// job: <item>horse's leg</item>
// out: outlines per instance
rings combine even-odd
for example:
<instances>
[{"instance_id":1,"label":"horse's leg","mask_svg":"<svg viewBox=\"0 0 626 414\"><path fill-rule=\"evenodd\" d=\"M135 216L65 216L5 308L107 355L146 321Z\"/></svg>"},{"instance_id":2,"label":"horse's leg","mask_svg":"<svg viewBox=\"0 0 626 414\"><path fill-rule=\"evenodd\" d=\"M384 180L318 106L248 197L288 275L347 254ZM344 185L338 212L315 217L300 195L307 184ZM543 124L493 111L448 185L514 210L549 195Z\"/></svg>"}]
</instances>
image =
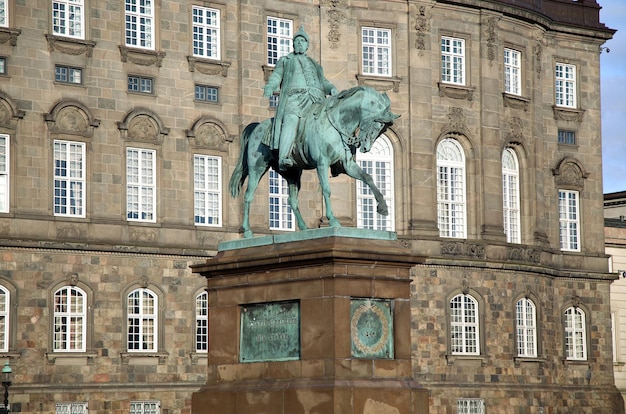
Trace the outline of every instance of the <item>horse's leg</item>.
<instances>
[{"instance_id":1,"label":"horse's leg","mask_svg":"<svg viewBox=\"0 0 626 414\"><path fill-rule=\"evenodd\" d=\"M295 216L299 230L304 230L308 228L305 223L299 209L299 203L298 196L300 187L302 171L299 169L296 176L295 169L293 176L286 177L288 184L289 190L288 201L291 208Z\"/></svg>"},{"instance_id":2,"label":"horse's leg","mask_svg":"<svg viewBox=\"0 0 626 414\"><path fill-rule=\"evenodd\" d=\"M249 238L253 237L253 233L250 228L249 219L249 215L250 207L260 180L267 170L268 167L259 169L258 168L249 168L248 181L246 191L244 195L244 206L242 226L244 233L244 238ZM250 164L248 165L255 166L259 163L252 163L252 157L249 157Z\"/></svg>"},{"instance_id":3,"label":"horse's leg","mask_svg":"<svg viewBox=\"0 0 626 414\"><path fill-rule=\"evenodd\" d=\"M361 168L354 160L350 159L345 164L345 170L348 175L353 178L360 180L366 184L371 190L374 195L377 202L377 212L380 214L385 216L388 215L388 207L383 195L378 188L375 183L372 177Z\"/></svg>"},{"instance_id":4,"label":"horse's leg","mask_svg":"<svg viewBox=\"0 0 626 414\"><path fill-rule=\"evenodd\" d=\"M329 166L324 164L318 164L317 169L318 178L320 186L323 196L324 202L326 209L326 216L329 221L329 225L332 227L339 227L341 226L339 222L334 215L331 204L330 195L331 195L329 178L328 177L328 172Z\"/></svg>"}]
</instances>

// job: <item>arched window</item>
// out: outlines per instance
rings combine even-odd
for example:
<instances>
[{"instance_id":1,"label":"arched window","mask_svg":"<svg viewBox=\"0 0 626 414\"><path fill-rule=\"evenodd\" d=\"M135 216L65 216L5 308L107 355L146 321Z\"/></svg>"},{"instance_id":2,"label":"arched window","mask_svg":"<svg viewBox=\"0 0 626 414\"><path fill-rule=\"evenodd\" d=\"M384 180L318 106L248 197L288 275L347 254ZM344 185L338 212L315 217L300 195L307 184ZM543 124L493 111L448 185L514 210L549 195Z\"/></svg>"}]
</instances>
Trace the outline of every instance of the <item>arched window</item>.
<instances>
[{"instance_id":1,"label":"arched window","mask_svg":"<svg viewBox=\"0 0 626 414\"><path fill-rule=\"evenodd\" d=\"M470 295L464 294L459 294L450 299L450 337L451 353L458 355L480 355L479 328L479 322L478 303L475 298Z\"/></svg>"},{"instance_id":2,"label":"arched window","mask_svg":"<svg viewBox=\"0 0 626 414\"><path fill-rule=\"evenodd\" d=\"M4 286L0 286L0 352L7 352L9 349L9 342L10 312L10 293Z\"/></svg>"},{"instance_id":3,"label":"arched window","mask_svg":"<svg viewBox=\"0 0 626 414\"><path fill-rule=\"evenodd\" d=\"M581 308L572 306L566 309L564 313L565 350L566 359L571 360L587 360L587 347L586 324L585 313Z\"/></svg>"},{"instance_id":4,"label":"arched window","mask_svg":"<svg viewBox=\"0 0 626 414\"><path fill-rule=\"evenodd\" d=\"M208 351L208 292L203 292L196 296L196 313L195 322L196 320L195 348L196 352L205 353Z\"/></svg>"},{"instance_id":5,"label":"arched window","mask_svg":"<svg viewBox=\"0 0 626 414\"><path fill-rule=\"evenodd\" d=\"M370 151L366 153L362 153L358 152L356 158L359 165L365 172L371 175L376 185L383 195L388 207L389 215L384 216L376 212L377 204L374 195L368 186L360 180L356 180L357 202L357 228L394 231L394 208L393 203L394 199L393 188L394 184L393 179L393 148L387 136L381 135L375 142Z\"/></svg>"},{"instance_id":6,"label":"arched window","mask_svg":"<svg viewBox=\"0 0 626 414\"><path fill-rule=\"evenodd\" d=\"M437 147L437 191L438 225L441 237L462 238L466 238L466 197L465 158L463 150L459 143L455 139L446 138L439 143Z\"/></svg>"},{"instance_id":7,"label":"arched window","mask_svg":"<svg viewBox=\"0 0 626 414\"><path fill-rule=\"evenodd\" d=\"M520 201L519 178L519 165L516 154L510 147L503 151L502 158L503 203L503 215L504 231L507 238L507 242L512 243L521 243L520 224Z\"/></svg>"},{"instance_id":8,"label":"arched window","mask_svg":"<svg viewBox=\"0 0 626 414\"><path fill-rule=\"evenodd\" d=\"M537 336L536 313L536 308L534 302L527 298L521 298L516 303L516 329L517 351L518 357L537 358Z\"/></svg>"},{"instance_id":9,"label":"arched window","mask_svg":"<svg viewBox=\"0 0 626 414\"><path fill-rule=\"evenodd\" d=\"M128 334L127 343L128 351L154 352L158 351L157 347L158 331L158 298L156 294L150 290L145 288L139 288L132 291L127 297L127 302Z\"/></svg>"},{"instance_id":10,"label":"arched window","mask_svg":"<svg viewBox=\"0 0 626 414\"><path fill-rule=\"evenodd\" d=\"M86 293L80 288L73 286L63 286L54 293L53 351L58 352L86 352L87 298Z\"/></svg>"}]
</instances>

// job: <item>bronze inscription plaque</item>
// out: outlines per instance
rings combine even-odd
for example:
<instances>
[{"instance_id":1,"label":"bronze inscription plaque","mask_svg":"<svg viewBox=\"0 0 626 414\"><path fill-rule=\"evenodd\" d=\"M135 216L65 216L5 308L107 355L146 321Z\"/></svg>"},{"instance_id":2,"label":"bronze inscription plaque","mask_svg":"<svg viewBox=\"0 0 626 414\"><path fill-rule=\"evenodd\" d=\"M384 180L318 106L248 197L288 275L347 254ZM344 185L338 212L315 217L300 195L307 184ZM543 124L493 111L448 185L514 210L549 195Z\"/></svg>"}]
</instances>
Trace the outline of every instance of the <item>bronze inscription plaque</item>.
<instances>
[{"instance_id":1,"label":"bronze inscription plaque","mask_svg":"<svg viewBox=\"0 0 626 414\"><path fill-rule=\"evenodd\" d=\"M295 301L284 302L262 303L242 306L241 313L240 354L240 362L280 361L295 360L300 359L300 311L299 302Z\"/></svg>"}]
</instances>

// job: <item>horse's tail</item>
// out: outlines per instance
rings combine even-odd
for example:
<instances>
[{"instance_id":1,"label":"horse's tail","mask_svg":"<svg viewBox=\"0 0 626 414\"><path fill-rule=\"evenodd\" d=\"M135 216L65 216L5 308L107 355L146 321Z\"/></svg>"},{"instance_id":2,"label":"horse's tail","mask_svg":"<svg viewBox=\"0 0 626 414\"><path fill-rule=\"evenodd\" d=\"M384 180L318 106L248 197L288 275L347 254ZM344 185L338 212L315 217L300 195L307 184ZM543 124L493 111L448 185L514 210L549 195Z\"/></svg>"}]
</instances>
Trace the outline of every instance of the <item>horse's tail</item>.
<instances>
[{"instance_id":1,"label":"horse's tail","mask_svg":"<svg viewBox=\"0 0 626 414\"><path fill-rule=\"evenodd\" d=\"M259 124L257 121L246 126L241 136L241 147L238 161L230 179L229 186L231 197L237 197L239 194L244 182L248 175L248 164L247 157L249 138L252 132Z\"/></svg>"}]
</instances>

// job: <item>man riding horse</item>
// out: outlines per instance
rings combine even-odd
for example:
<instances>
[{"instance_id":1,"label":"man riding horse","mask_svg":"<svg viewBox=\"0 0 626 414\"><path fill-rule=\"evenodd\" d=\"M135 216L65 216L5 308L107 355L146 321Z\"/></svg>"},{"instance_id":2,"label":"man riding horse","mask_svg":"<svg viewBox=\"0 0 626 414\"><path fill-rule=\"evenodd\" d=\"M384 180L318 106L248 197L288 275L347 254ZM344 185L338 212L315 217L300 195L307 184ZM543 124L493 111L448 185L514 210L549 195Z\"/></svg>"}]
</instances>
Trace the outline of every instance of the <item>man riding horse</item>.
<instances>
[{"instance_id":1,"label":"man riding horse","mask_svg":"<svg viewBox=\"0 0 626 414\"><path fill-rule=\"evenodd\" d=\"M293 52L279 59L272 74L264 88L264 97L269 98L275 90L280 89L280 97L273 125L271 149L278 149L279 154L278 161L279 170L283 171L294 166L294 162L290 156L292 146L297 134L299 121L307 112L313 104L323 102L327 95L335 96L338 92L335 86L325 78L322 67L306 54L309 43L309 37L301 26L293 39Z\"/></svg>"}]
</instances>

